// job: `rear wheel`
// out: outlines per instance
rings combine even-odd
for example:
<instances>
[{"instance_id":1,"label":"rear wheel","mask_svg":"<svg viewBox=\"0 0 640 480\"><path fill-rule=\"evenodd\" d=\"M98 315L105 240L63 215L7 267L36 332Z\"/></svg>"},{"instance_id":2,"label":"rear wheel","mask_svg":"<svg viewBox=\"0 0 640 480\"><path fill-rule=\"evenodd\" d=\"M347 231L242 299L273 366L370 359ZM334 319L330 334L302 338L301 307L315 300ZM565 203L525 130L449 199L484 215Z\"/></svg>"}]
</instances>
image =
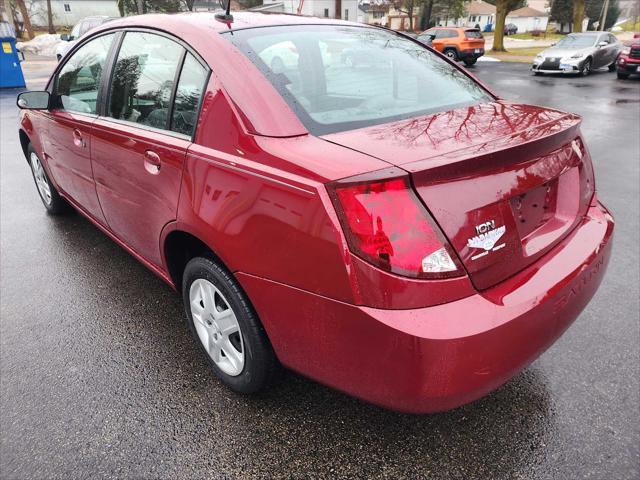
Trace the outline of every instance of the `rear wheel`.
<instances>
[{"instance_id":1,"label":"rear wheel","mask_svg":"<svg viewBox=\"0 0 640 480\"><path fill-rule=\"evenodd\" d=\"M187 263L183 277L182 294L189 327L194 337L206 355L209 364L218 378L235 392L246 394L257 392L269 384L277 371L277 360L264 330L248 299L230 273L209 258L197 257Z\"/></svg>"},{"instance_id":2,"label":"rear wheel","mask_svg":"<svg viewBox=\"0 0 640 480\"><path fill-rule=\"evenodd\" d=\"M629 74L628 73L620 72L618 70L617 74L617 78L620 79L627 79L629 78Z\"/></svg>"},{"instance_id":3,"label":"rear wheel","mask_svg":"<svg viewBox=\"0 0 640 480\"><path fill-rule=\"evenodd\" d=\"M458 56L456 50L451 48L444 50L444 52L443 52L445 56L453 61L457 61L458 60Z\"/></svg>"},{"instance_id":4,"label":"rear wheel","mask_svg":"<svg viewBox=\"0 0 640 480\"><path fill-rule=\"evenodd\" d=\"M591 58L587 58L584 63L580 72L582 76L588 76L591 72L592 65L592 61Z\"/></svg>"},{"instance_id":5,"label":"rear wheel","mask_svg":"<svg viewBox=\"0 0 640 480\"><path fill-rule=\"evenodd\" d=\"M34 180L40 197L48 213L55 215L61 214L69 210L69 205L60 195L49 179L48 176L36 151L32 144L29 144L27 148L28 158Z\"/></svg>"},{"instance_id":6,"label":"rear wheel","mask_svg":"<svg viewBox=\"0 0 640 480\"><path fill-rule=\"evenodd\" d=\"M473 58L471 59L465 59L464 62L466 66L471 66L477 63L477 58Z\"/></svg>"}]
</instances>

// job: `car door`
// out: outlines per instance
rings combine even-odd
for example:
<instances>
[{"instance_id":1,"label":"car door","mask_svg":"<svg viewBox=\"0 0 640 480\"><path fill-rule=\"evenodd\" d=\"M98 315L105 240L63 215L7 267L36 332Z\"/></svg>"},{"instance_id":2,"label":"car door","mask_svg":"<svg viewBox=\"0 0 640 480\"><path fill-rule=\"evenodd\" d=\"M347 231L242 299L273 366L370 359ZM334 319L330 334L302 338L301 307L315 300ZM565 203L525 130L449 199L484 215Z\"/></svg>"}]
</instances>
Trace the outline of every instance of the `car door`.
<instances>
[{"instance_id":1,"label":"car door","mask_svg":"<svg viewBox=\"0 0 640 480\"><path fill-rule=\"evenodd\" d=\"M94 182L90 155L91 147L91 126L97 117L98 96L108 53L114 42L115 35L111 33L92 38L65 60L54 79L52 95L52 109L47 113L48 121L48 134L43 143L48 165L57 184L67 195L95 219L101 223L105 222L99 203Z\"/></svg>"},{"instance_id":2,"label":"car door","mask_svg":"<svg viewBox=\"0 0 640 480\"><path fill-rule=\"evenodd\" d=\"M608 34L602 34L598 36L595 48L594 57L593 68L600 68L611 62L608 61L610 49ZM600 45L601 42L605 42L608 44L600 47Z\"/></svg>"},{"instance_id":3,"label":"car door","mask_svg":"<svg viewBox=\"0 0 640 480\"><path fill-rule=\"evenodd\" d=\"M444 47L444 43L443 34L444 30L442 29L431 29L433 30L428 30L426 33L433 35L432 46L432 47L436 49L437 51L442 52Z\"/></svg>"},{"instance_id":4,"label":"car door","mask_svg":"<svg viewBox=\"0 0 640 480\"><path fill-rule=\"evenodd\" d=\"M608 64L610 65L616 61L620 52L621 47L620 43L615 35L609 34L609 53Z\"/></svg>"},{"instance_id":5,"label":"car door","mask_svg":"<svg viewBox=\"0 0 640 480\"><path fill-rule=\"evenodd\" d=\"M104 112L95 122L92 129L93 139L91 153L98 196L109 227L114 234L145 259L157 266L162 265L159 238L165 225L175 219L185 155L194 133L200 101L208 73L208 67L173 38L144 31L127 31L124 36L111 70L111 80L106 89Z\"/></svg>"}]
</instances>

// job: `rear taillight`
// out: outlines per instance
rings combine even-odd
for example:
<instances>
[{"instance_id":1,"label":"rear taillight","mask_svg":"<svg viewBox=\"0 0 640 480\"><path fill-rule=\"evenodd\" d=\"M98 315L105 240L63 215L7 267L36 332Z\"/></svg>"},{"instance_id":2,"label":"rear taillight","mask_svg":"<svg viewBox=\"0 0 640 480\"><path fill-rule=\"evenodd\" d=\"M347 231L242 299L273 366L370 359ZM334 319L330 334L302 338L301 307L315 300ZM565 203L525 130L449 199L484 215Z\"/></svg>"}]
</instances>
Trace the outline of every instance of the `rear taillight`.
<instances>
[{"instance_id":1,"label":"rear taillight","mask_svg":"<svg viewBox=\"0 0 640 480\"><path fill-rule=\"evenodd\" d=\"M328 185L328 189L338 215L351 251L364 260L382 269L401 275L417 278L443 278L461 275L463 272L454 253L411 187L407 175L391 178L374 178L358 177ZM382 173L387 175L399 172L393 169Z\"/></svg>"}]
</instances>

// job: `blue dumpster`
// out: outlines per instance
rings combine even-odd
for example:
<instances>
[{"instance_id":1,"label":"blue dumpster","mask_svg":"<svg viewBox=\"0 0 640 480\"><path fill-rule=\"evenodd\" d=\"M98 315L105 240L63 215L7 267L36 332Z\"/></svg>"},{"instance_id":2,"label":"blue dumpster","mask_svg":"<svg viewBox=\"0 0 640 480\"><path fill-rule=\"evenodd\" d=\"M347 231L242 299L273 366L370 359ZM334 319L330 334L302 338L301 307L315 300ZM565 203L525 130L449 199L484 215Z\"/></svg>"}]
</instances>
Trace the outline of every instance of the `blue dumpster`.
<instances>
[{"instance_id":1,"label":"blue dumpster","mask_svg":"<svg viewBox=\"0 0 640 480\"><path fill-rule=\"evenodd\" d=\"M16 46L16 39L12 27L3 21L0 25L0 88L25 88L25 82L21 67L20 60Z\"/></svg>"}]
</instances>

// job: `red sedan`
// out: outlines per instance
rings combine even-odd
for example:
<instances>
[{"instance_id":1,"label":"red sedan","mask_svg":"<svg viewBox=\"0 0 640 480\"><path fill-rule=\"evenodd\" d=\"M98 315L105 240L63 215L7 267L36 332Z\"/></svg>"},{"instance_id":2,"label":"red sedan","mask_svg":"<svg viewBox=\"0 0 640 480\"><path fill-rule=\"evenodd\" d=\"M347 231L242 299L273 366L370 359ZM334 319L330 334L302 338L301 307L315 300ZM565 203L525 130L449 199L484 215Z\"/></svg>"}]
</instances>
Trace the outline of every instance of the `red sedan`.
<instances>
[{"instance_id":1,"label":"red sedan","mask_svg":"<svg viewBox=\"0 0 640 480\"><path fill-rule=\"evenodd\" d=\"M592 163L576 115L501 100L467 72L417 41L381 28L331 20L239 12L225 22L211 14L153 15L127 18L105 24L77 44L53 74L45 91L20 94L20 140L45 208L54 215L73 207L183 295L188 324L216 375L236 392L251 393L267 386L280 364L362 399L400 411L427 412L449 409L483 396L526 367L568 328L597 290L610 258L614 220L596 196ZM363 62L343 62L345 52L357 53Z\"/></svg>"}]
</instances>

